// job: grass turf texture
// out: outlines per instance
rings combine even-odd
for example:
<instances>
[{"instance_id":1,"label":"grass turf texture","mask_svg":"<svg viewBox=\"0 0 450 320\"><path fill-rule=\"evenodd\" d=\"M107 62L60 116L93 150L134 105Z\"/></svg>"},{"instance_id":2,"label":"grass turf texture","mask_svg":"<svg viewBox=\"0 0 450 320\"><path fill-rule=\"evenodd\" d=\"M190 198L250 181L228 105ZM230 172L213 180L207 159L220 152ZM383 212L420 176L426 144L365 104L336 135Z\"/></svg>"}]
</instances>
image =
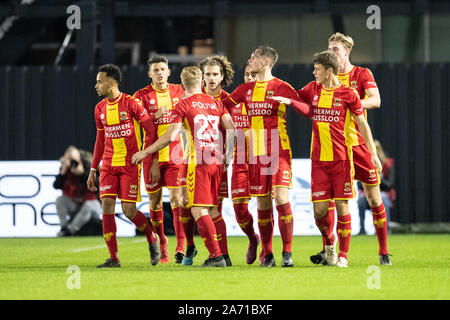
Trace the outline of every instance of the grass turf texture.
<instances>
[{"instance_id":1,"label":"grass turf texture","mask_svg":"<svg viewBox=\"0 0 450 320\"><path fill-rule=\"evenodd\" d=\"M378 244L375 236L352 236L349 257L349 269L311 265L308 257L321 249L321 239L317 236L294 236L293 251L294 268L281 268L281 237L274 237L274 249L277 268L260 268L257 260L253 265L246 265L245 258L248 242L246 237L228 237L229 251L233 264L232 268L198 268L208 256L200 237L195 238L199 252L192 267L174 264L174 253L175 237L169 237L170 263L150 266L148 248L144 237L128 238L119 238L119 253L122 267L118 269L95 269L96 265L104 262L108 255L102 237L30 238L0 239L0 299L152 299L170 300L174 299L227 300L251 299L261 300L318 299L449 299L450 242L448 235L393 235L388 237L393 266L379 266L378 251ZM71 274L66 271L71 264L80 267L80 289L69 289L67 283ZM379 267L380 288L368 289L368 283L377 284L373 280L374 273L368 266Z\"/></svg>"}]
</instances>

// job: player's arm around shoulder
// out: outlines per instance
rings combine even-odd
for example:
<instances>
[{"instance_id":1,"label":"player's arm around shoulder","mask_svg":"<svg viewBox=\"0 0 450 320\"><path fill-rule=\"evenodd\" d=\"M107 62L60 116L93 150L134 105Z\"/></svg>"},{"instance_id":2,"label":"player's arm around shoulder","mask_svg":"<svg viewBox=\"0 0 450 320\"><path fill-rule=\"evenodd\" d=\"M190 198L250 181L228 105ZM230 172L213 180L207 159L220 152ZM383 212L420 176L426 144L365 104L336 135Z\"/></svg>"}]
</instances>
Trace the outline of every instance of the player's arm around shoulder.
<instances>
[{"instance_id":1,"label":"player's arm around shoulder","mask_svg":"<svg viewBox=\"0 0 450 320\"><path fill-rule=\"evenodd\" d=\"M133 165L141 162L141 161L150 155L162 149L167 146L176 139L180 131L182 124L181 122L175 122L170 124L166 132L160 137L151 145L147 148L134 154L131 161Z\"/></svg>"}]
</instances>

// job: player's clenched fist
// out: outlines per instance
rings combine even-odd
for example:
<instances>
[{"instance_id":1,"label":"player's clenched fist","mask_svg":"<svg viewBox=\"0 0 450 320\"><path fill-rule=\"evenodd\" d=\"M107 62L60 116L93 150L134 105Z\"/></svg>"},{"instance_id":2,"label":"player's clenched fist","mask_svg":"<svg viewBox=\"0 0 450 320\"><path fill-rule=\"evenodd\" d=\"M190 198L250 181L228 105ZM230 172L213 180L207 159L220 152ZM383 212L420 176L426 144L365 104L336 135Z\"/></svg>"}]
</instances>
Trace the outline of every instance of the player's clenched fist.
<instances>
[{"instance_id":1,"label":"player's clenched fist","mask_svg":"<svg viewBox=\"0 0 450 320\"><path fill-rule=\"evenodd\" d=\"M95 186L96 178L96 171L95 171L91 169L90 172L87 182L87 186L89 191L94 192L96 192L97 191L97 187Z\"/></svg>"}]
</instances>

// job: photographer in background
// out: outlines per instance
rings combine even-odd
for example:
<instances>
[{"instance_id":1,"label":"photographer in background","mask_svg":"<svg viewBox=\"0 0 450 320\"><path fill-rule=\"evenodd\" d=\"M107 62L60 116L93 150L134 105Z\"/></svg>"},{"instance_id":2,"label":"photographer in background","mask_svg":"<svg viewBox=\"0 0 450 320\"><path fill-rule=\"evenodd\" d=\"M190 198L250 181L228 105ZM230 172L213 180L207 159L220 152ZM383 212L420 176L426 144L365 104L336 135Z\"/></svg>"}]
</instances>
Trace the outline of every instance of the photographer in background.
<instances>
[{"instance_id":1,"label":"photographer in background","mask_svg":"<svg viewBox=\"0 0 450 320\"><path fill-rule=\"evenodd\" d=\"M87 190L87 181L89 174L92 158L92 154L84 150L80 150L73 146L69 146L64 154L60 159L61 163L60 173L56 177L53 187L56 189L62 189L62 195L56 199L56 208L60 221L61 229L56 235L60 237L74 235L93 218L100 221L101 207L97 193Z\"/></svg>"}]
</instances>

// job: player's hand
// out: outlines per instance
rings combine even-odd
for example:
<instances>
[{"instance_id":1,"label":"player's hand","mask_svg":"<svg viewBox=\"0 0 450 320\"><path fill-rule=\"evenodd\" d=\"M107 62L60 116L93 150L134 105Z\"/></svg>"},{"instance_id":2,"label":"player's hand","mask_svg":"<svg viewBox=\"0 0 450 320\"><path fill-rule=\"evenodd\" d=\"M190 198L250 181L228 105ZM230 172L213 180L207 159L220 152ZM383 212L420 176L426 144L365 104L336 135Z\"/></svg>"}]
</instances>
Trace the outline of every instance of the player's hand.
<instances>
[{"instance_id":1,"label":"player's hand","mask_svg":"<svg viewBox=\"0 0 450 320\"><path fill-rule=\"evenodd\" d=\"M291 100L288 98L283 97L279 96L273 96L272 99L279 102L280 103L288 105L291 103Z\"/></svg>"},{"instance_id":2,"label":"player's hand","mask_svg":"<svg viewBox=\"0 0 450 320\"><path fill-rule=\"evenodd\" d=\"M155 119L158 119L164 115L169 112L169 107L164 105L165 106L160 106L155 114Z\"/></svg>"},{"instance_id":3,"label":"player's hand","mask_svg":"<svg viewBox=\"0 0 450 320\"><path fill-rule=\"evenodd\" d=\"M96 171L92 170L91 169L87 182L87 186L88 190L92 192L96 192L97 191L97 187L95 186L96 178Z\"/></svg>"},{"instance_id":4,"label":"player's hand","mask_svg":"<svg viewBox=\"0 0 450 320\"><path fill-rule=\"evenodd\" d=\"M381 162L376 154L372 154L372 162L375 167L377 170L380 175L382 172L382 166Z\"/></svg>"},{"instance_id":5,"label":"player's hand","mask_svg":"<svg viewBox=\"0 0 450 320\"><path fill-rule=\"evenodd\" d=\"M158 161L153 161L150 170L149 169L150 184L154 184L160 181L160 174L159 163Z\"/></svg>"},{"instance_id":6,"label":"player's hand","mask_svg":"<svg viewBox=\"0 0 450 320\"><path fill-rule=\"evenodd\" d=\"M135 165L139 163L149 155L144 151L139 151L132 156L131 163Z\"/></svg>"}]
</instances>

